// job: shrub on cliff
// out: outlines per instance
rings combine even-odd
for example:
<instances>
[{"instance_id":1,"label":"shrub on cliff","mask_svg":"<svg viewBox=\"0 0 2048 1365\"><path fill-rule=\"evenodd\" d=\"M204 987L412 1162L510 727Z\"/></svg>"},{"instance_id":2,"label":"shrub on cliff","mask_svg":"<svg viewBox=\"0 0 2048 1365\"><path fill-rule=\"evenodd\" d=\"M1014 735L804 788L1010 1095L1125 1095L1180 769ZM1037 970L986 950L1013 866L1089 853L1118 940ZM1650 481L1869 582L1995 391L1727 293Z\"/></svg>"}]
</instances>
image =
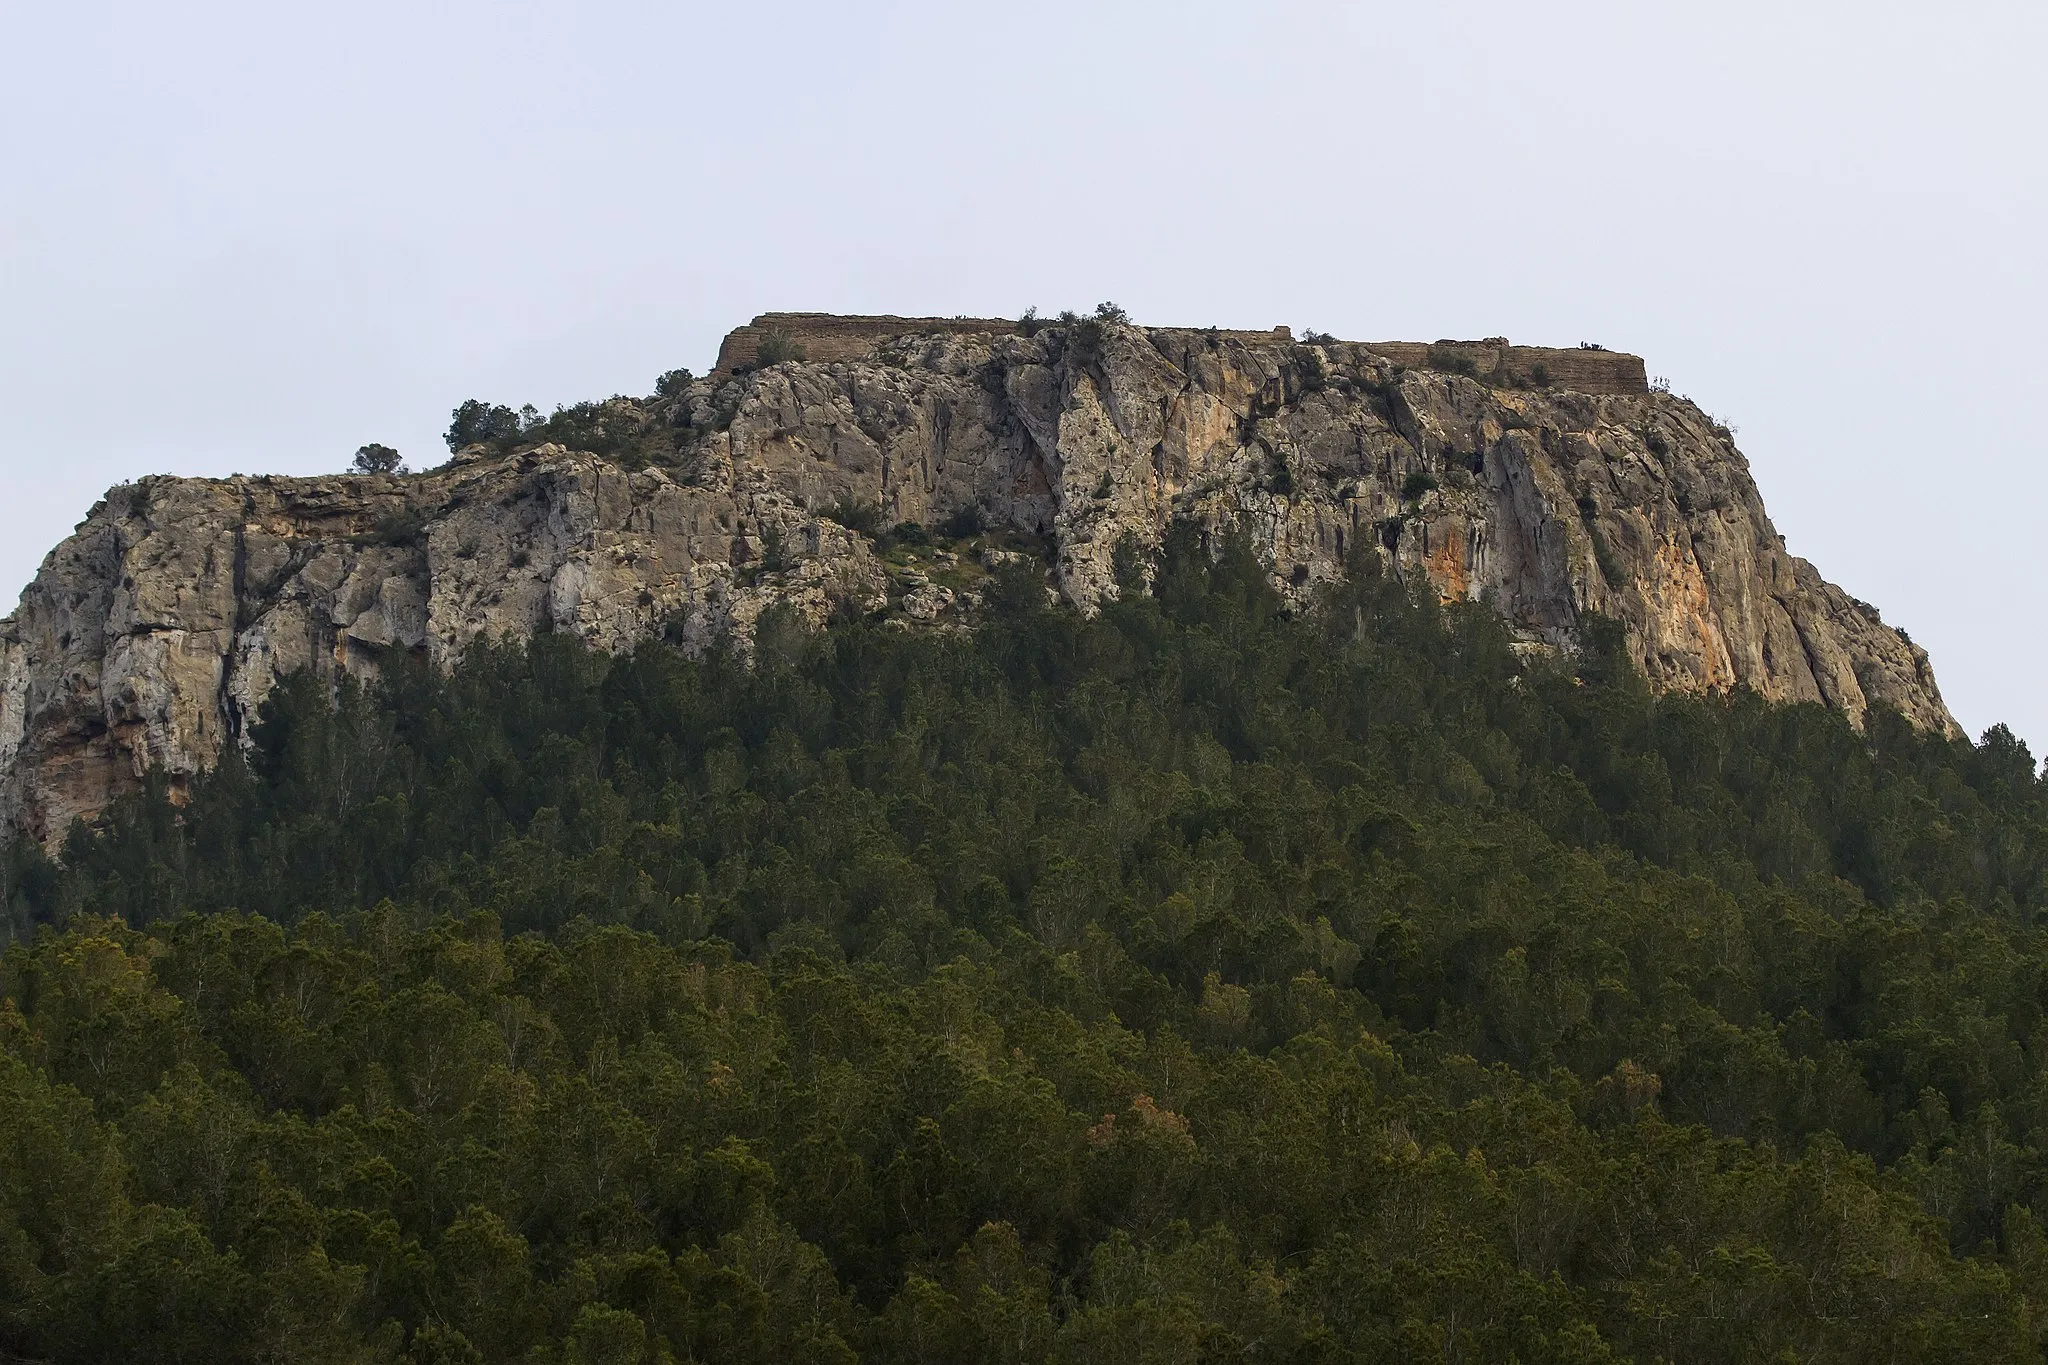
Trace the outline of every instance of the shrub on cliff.
<instances>
[{"instance_id":1,"label":"shrub on cliff","mask_svg":"<svg viewBox=\"0 0 2048 1365\"><path fill-rule=\"evenodd\" d=\"M1056 321L1064 329L1068 358L1072 364L1082 367L1093 365L1099 357L1109 326L1126 324L1130 321L1126 310L1112 302L1106 301L1097 305L1091 314L1084 317L1071 310L1062 310Z\"/></svg>"},{"instance_id":2,"label":"shrub on cliff","mask_svg":"<svg viewBox=\"0 0 2048 1365\"><path fill-rule=\"evenodd\" d=\"M1404 480L1401 489L1401 497L1404 502L1415 502L1429 492L1436 490L1439 486L1438 480L1426 471L1417 470L1408 474Z\"/></svg>"},{"instance_id":3,"label":"shrub on cliff","mask_svg":"<svg viewBox=\"0 0 2048 1365\"><path fill-rule=\"evenodd\" d=\"M444 437L451 452L479 444L499 449L507 449L519 440L529 426L539 420L539 414L530 406L516 411L505 405L488 404L477 399L466 400L453 410L450 425Z\"/></svg>"},{"instance_id":4,"label":"shrub on cliff","mask_svg":"<svg viewBox=\"0 0 2048 1365\"><path fill-rule=\"evenodd\" d=\"M1429 369L1478 378L1477 362L1468 354L1453 345L1439 342L1431 345L1427 353L1427 365Z\"/></svg>"},{"instance_id":5,"label":"shrub on cliff","mask_svg":"<svg viewBox=\"0 0 2048 1365\"><path fill-rule=\"evenodd\" d=\"M825 511L824 515L844 528L862 535L873 537L881 533L881 509L878 503L852 500L842 500L835 503Z\"/></svg>"},{"instance_id":6,"label":"shrub on cliff","mask_svg":"<svg viewBox=\"0 0 2048 1365\"><path fill-rule=\"evenodd\" d=\"M1098 357L1105 332L1103 324L1095 318L1082 318L1070 311L1060 314L1059 322L1065 329L1065 338L1068 358L1075 366L1084 367L1092 365Z\"/></svg>"},{"instance_id":7,"label":"shrub on cliff","mask_svg":"<svg viewBox=\"0 0 2048 1365\"><path fill-rule=\"evenodd\" d=\"M515 412L510 407L468 400L456 409L445 439L452 451L479 444L498 455L523 447L554 443L573 451L594 454L633 469L673 461L687 434L687 424L662 423L641 401L616 395L608 399L559 406L546 417L529 405ZM661 380L677 392L689 382L689 371L672 371Z\"/></svg>"},{"instance_id":8,"label":"shrub on cliff","mask_svg":"<svg viewBox=\"0 0 2048 1365\"><path fill-rule=\"evenodd\" d=\"M800 361L806 358L804 348L782 329L768 329L761 338L757 347L754 364L756 368L766 368L792 361Z\"/></svg>"},{"instance_id":9,"label":"shrub on cliff","mask_svg":"<svg viewBox=\"0 0 2048 1365\"><path fill-rule=\"evenodd\" d=\"M357 448L351 466L353 472L360 474L389 474L407 472L397 449L377 443L371 443Z\"/></svg>"},{"instance_id":10,"label":"shrub on cliff","mask_svg":"<svg viewBox=\"0 0 2048 1365\"><path fill-rule=\"evenodd\" d=\"M967 504L948 515L940 524L939 533L942 537L951 540L968 539L982 534L986 528L984 514L977 504Z\"/></svg>"},{"instance_id":11,"label":"shrub on cliff","mask_svg":"<svg viewBox=\"0 0 2048 1365\"><path fill-rule=\"evenodd\" d=\"M642 435L653 425L646 412L630 400L618 396L602 401L587 401L557 407L549 416L525 424L521 439L531 443L550 442L631 465L645 462L629 458L640 449Z\"/></svg>"},{"instance_id":12,"label":"shrub on cliff","mask_svg":"<svg viewBox=\"0 0 2048 1365\"><path fill-rule=\"evenodd\" d=\"M427 526L425 513L417 508L408 507L387 512L377 517L371 531L349 537L350 543L361 546L382 546L400 548L415 548L425 543Z\"/></svg>"}]
</instances>

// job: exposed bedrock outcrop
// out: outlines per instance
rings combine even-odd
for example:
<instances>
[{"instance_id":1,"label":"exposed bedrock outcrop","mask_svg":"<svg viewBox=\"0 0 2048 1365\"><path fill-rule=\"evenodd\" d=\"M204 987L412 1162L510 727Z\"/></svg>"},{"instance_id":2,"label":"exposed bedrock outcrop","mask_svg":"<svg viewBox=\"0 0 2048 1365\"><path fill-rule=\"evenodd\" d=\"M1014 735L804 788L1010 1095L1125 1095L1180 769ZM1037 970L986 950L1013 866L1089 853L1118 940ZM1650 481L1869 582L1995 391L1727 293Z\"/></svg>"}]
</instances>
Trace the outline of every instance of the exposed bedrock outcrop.
<instances>
[{"instance_id":1,"label":"exposed bedrock outcrop","mask_svg":"<svg viewBox=\"0 0 2048 1365\"><path fill-rule=\"evenodd\" d=\"M747 632L764 607L781 601L820 621L842 603L923 623L961 614L973 599L881 557L873 540L843 521L936 526L972 507L985 525L1039 537L1056 591L1085 611L1115 591L1111 557L1123 537L1154 548L1176 518L1252 538L1282 591L1304 601L1361 546L1448 599L1485 599L1532 645L1569 649L1589 612L1618 620L1651 683L1665 689L1753 688L1770 699L1825 702L1859 722L1871 704L1891 706L1922 726L1954 732L1924 652L1783 547L1730 435L1683 398L1627 390L1641 363L1479 342L1461 348L1295 342L1283 334L1058 325L1027 334L948 328L834 341L832 357L713 375L639 414L676 431L673 457L640 469L551 445L496 456L474 449L423 475L148 480L114 489L49 557L0 632L0 822L52 840L160 766L177 785L238 740L276 679L295 668L370 676L397 650L451 664L476 639L557 630L615 650L664 628L691 645Z\"/></svg>"}]
</instances>

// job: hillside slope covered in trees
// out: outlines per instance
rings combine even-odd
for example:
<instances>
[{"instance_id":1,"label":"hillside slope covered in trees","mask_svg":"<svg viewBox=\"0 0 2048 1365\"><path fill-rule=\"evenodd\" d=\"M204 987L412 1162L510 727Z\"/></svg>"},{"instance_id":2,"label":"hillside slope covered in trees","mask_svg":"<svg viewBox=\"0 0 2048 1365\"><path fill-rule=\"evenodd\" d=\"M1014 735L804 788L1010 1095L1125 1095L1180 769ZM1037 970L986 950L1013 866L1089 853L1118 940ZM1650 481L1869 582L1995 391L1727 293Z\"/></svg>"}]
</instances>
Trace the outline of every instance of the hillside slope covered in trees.
<instances>
[{"instance_id":1,"label":"hillside slope covered in trees","mask_svg":"<svg viewBox=\"0 0 2048 1365\"><path fill-rule=\"evenodd\" d=\"M1168 543L1149 593L1124 555L1125 597L1092 618L1046 606L1034 572L1001 576L971 636L765 618L752 660L653 643L611 658L559 637L473 651L451 675L397 661L371 690L293 679L272 694L250 749L194 782L181 810L156 787L74 832L57 863L24 840L3 861L9 934L0 1018L0 1354L35 1359L378 1361L1670 1361L2035 1360L2048 1333L2048 797L2026 750L2001 730L1971 746L1873 711L1864 734L1824 707L1651 694L1609 637L1566 664L1521 658L1489 610L1416 601L1361 560L1311 614L1289 613L1242 545L1212 559L1186 531Z\"/></svg>"}]
</instances>

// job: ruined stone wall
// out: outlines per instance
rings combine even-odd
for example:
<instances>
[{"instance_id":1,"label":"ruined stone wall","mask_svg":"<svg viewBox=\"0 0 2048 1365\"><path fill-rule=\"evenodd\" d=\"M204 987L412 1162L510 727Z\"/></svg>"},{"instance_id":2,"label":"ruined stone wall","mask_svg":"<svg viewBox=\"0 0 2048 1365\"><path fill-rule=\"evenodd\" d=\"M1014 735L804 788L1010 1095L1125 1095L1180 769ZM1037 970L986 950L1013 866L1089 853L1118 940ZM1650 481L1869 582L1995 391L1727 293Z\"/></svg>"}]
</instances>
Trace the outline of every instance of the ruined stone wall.
<instances>
[{"instance_id":1,"label":"ruined stone wall","mask_svg":"<svg viewBox=\"0 0 2048 1365\"><path fill-rule=\"evenodd\" d=\"M1397 342L1363 343L1367 349L1410 369L1456 370L1469 363L1472 376L1493 383L1509 382L1512 387L1544 386L1591 394L1643 394L1649 391L1644 361L1636 355L1599 349L1514 346L1501 337L1481 341Z\"/></svg>"},{"instance_id":2,"label":"ruined stone wall","mask_svg":"<svg viewBox=\"0 0 2048 1365\"><path fill-rule=\"evenodd\" d=\"M868 358L880 343L896 336L932 334L963 336L995 336L1016 333L1020 325L1014 320L956 317L946 318L777 312L760 314L748 324L729 331L720 346L715 373L728 374L754 364L762 339L771 331L783 332L801 351L804 359L815 364ZM1218 337L1264 342L1290 339L1290 330L1284 326L1265 331L1218 330Z\"/></svg>"},{"instance_id":3,"label":"ruined stone wall","mask_svg":"<svg viewBox=\"0 0 2048 1365\"><path fill-rule=\"evenodd\" d=\"M814 313L765 313L728 333L720 346L716 369L725 374L754 363L761 341L771 331L782 331L801 349L805 360L816 363L853 360L867 357L879 343L893 336L927 333L965 335L1008 333L1016 328L1014 321L970 318L917 318L888 315L867 316Z\"/></svg>"},{"instance_id":4,"label":"ruined stone wall","mask_svg":"<svg viewBox=\"0 0 2048 1365\"><path fill-rule=\"evenodd\" d=\"M1498 337L1480 341L1398 342L1363 343L1365 348L1409 369L1466 371L1483 381L1516 387L1545 386L1592 394L1641 394L1649 391L1643 359L1614 351L1518 346ZM719 351L715 372L725 375L754 364L762 339L771 331L783 332L812 363L853 361L869 357L880 343L896 336L922 334L995 336L1017 332L1015 321L964 317L943 318L784 312L765 313L726 334ZM1255 343L1291 340L1290 330L1283 326L1264 331L1214 329L1216 337Z\"/></svg>"}]
</instances>

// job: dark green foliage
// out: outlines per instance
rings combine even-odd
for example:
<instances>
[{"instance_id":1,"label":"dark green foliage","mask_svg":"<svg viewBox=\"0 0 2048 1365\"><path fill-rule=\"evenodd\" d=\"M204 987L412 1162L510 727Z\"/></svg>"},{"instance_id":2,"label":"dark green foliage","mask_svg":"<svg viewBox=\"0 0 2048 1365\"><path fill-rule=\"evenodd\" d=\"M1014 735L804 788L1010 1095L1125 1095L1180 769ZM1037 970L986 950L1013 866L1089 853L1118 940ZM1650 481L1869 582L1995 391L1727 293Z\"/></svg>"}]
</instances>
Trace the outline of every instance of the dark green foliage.
<instances>
[{"instance_id":1,"label":"dark green foliage","mask_svg":"<svg viewBox=\"0 0 2048 1365\"><path fill-rule=\"evenodd\" d=\"M1090 318L1076 321L1067 330L1069 354L1074 364L1085 368L1094 364L1100 355L1101 347L1106 334L1103 325L1097 320Z\"/></svg>"},{"instance_id":2,"label":"dark green foliage","mask_svg":"<svg viewBox=\"0 0 2048 1365\"><path fill-rule=\"evenodd\" d=\"M761 535L763 547L761 559L758 568L761 573L775 573L784 571L790 567L788 552L780 527L771 523L764 526Z\"/></svg>"},{"instance_id":3,"label":"dark green foliage","mask_svg":"<svg viewBox=\"0 0 2048 1365\"><path fill-rule=\"evenodd\" d=\"M1069 310L1063 310L1056 321L1064 330L1068 357L1073 364L1084 368L1094 364L1098 357L1106 332L1102 321L1094 317L1084 318Z\"/></svg>"},{"instance_id":4,"label":"dark green foliage","mask_svg":"<svg viewBox=\"0 0 2048 1365\"><path fill-rule=\"evenodd\" d=\"M756 368L766 368L794 360L801 360L805 358L804 348L793 340L787 332L780 329L769 329L761 338L757 347L754 364Z\"/></svg>"},{"instance_id":5,"label":"dark green foliage","mask_svg":"<svg viewBox=\"0 0 2048 1365\"><path fill-rule=\"evenodd\" d=\"M500 450L508 449L520 439L530 422L538 416L529 408L518 412L504 405L493 405L473 399L466 400L453 410L451 424L444 438L450 450L455 451L478 444Z\"/></svg>"},{"instance_id":6,"label":"dark green foliage","mask_svg":"<svg viewBox=\"0 0 2048 1365\"><path fill-rule=\"evenodd\" d=\"M530 404L516 412L508 407L469 400L456 409L446 439L452 451L480 443L499 456L548 443L596 455L636 470L652 463L673 463L688 433L660 419L641 402L618 395L608 399L560 406L544 418ZM690 380L689 371L679 370L663 375L656 385L661 397L674 397Z\"/></svg>"},{"instance_id":7,"label":"dark green foliage","mask_svg":"<svg viewBox=\"0 0 2048 1365\"><path fill-rule=\"evenodd\" d=\"M573 450L594 454L634 469L669 458L676 452L676 433L654 419L641 405L619 395L605 401L587 401L557 408L549 417L529 424L522 439L526 443L554 442Z\"/></svg>"},{"instance_id":8,"label":"dark green foliage","mask_svg":"<svg viewBox=\"0 0 2048 1365\"><path fill-rule=\"evenodd\" d=\"M386 474L406 472L400 454L396 449L377 443L372 443L359 447L355 453L351 466L352 472L363 474Z\"/></svg>"},{"instance_id":9,"label":"dark green foliage","mask_svg":"<svg viewBox=\"0 0 2048 1365\"><path fill-rule=\"evenodd\" d=\"M881 531L881 508L875 503L842 501L825 510L824 515L846 529L868 536L878 536Z\"/></svg>"},{"instance_id":10,"label":"dark green foliage","mask_svg":"<svg viewBox=\"0 0 2048 1365\"><path fill-rule=\"evenodd\" d=\"M1181 526L1148 577L1132 545L1116 554L1121 597L1091 619L1047 608L1035 568L999 572L987 624L967 638L763 616L751 660L649 647L608 659L557 638L475 648L451 676L394 658L374 692L292 678L268 699L252 745L172 804L161 782L67 843L61 869L22 847L0 860L9 914L56 927L6 953L0 1003L0 1354L35 1359L1110 1361L2036 1360L2048 1293L2048 799L2027 750L2003 730L1952 744L1877 712L1862 735L1822 708L1650 694L1609 628L1570 666L1524 663L1491 613L1413 599L1362 560L1315 613L1292 617L1249 552Z\"/></svg>"},{"instance_id":11,"label":"dark green foliage","mask_svg":"<svg viewBox=\"0 0 2048 1365\"><path fill-rule=\"evenodd\" d=\"M1476 363L1469 355L1446 343L1435 343L1429 349L1427 355L1427 366L1431 369L1476 378L1478 373Z\"/></svg>"},{"instance_id":12,"label":"dark green foliage","mask_svg":"<svg viewBox=\"0 0 2048 1365\"><path fill-rule=\"evenodd\" d=\"M373 530L367 533L350 537L352 542L359 545L376 545L412 548L424 543L427 523L424 511L406 506L383 514L376 518Z\"/></svg>"},{"instance_id":13,"label":"dark green foliage","mask_svg":"<svg viewBox=\"0 0 2048 1365\"><path fill-rule=\"evenodd\" d=\"M36 844L26 840L11 840L0 846L0 934L10 941L28 936L34 925L38 907L42 907L45 919L58 904L59 869Z\"/></svg>"},{"instance_id":14,"label":"dark green foliage","mask_svg":"<svg viewBox=\"0 0 2048 1365\"><path fill-rule=\"evenodd\" d=\"M688 368L679 368L665 372L657 378L653 396L664 399L678 397L696 378Z\"/></svg>"},{"instance_id":15,"label":"dark green foliage","mask_svg":"<svg viewBox=\"0 0 2048 1365\"><path fill-rule=\"evenodd\" d=\"M1068 355L1072 364L1083 368L1094 365L1098 360L1110 326L1128 324L1128 312L1112 302L1106 301L1097 305L1092 314L1084 317L1068 309L1059 314L1057 321L1064 328Z\"/></svg>"},{"instance_id":16,"label":"dark green foliage","mask_svg":"<svg viewBox=\"0 0 2048 1365\"><path fill-rule=\"evenodd\" d=\"M931 545L931 533L920 523L912 521L902 521L880 538L880 548L886 549L891 546L925 547Z\"/></svg>"},{"instance_id":17,"label":"dark green foliage","mask_svg":"<svg viewBox=\"0 0 2048 1365\"><path fill-rule=\"evenodd\" d=\"M1040 316L1036 306L1026 307L1016 323L1018 333L1026 337L1033 337L1048 323Z\"/></svg>"},{"instance_id":18,"label":"dark green foliage","mask_svg":"<svg viewBox=\"0 0 2048 1365\"><path fill-rule=\"evenodd\" d=\"M940 524L939 535L950 540L968 539L982 534L987 529L981 508L974 504L967 504L947 516Z\"/></svg>"},{"instance_id":19,"label":"dark green foliage","mask_svg":"<svg viewBox=\"0 0 2048 1365\"><path fill-rule=\"evenodd\" d=\"M1429 472L1417 470L1408 474L1404 480L1401 489L1401 497L1404 502L1415 502L1427 493L1440 487L1438 482Z\"/></svg>"}]
</instances>

